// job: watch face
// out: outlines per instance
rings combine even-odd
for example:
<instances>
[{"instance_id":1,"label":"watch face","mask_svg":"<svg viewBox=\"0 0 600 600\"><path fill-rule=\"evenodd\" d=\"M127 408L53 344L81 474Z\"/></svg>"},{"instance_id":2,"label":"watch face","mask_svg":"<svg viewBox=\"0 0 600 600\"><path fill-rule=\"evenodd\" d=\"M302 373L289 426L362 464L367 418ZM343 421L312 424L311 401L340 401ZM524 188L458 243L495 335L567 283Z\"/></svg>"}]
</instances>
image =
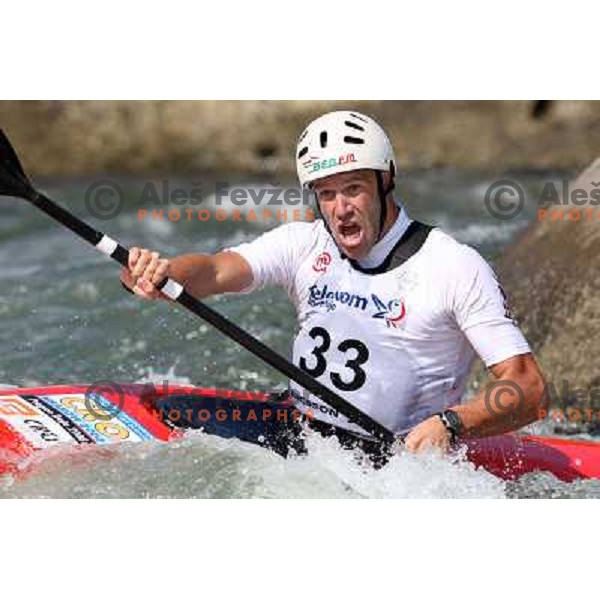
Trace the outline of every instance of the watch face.
<instances>
[{"instance_id":1,"label":"watch face","mask_svg":"<svg viewBox=\"0 0 600 600\"><path fill-rule=\"evenodd\" d=\"M462 422L459 415L455 411L447 410L444 414L450 425L454 431L457 435L461 433L462 429Z\"/></svg>"}]
</instances>

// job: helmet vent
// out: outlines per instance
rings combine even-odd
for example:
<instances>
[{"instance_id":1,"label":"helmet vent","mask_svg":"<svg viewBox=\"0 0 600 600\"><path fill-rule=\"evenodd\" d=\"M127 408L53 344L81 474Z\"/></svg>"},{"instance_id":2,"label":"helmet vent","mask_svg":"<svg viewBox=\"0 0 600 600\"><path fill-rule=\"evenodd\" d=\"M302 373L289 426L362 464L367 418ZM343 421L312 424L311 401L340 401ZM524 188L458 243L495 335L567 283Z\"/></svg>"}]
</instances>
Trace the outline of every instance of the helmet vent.
<instances>
[{"instance_id":1,"label":"helmet vent","mask_svg":"<svg viewBox=\"0 0 600 600\"><path fill-rule=\"evenodd\" d=\"M322 148L325 148L327 145L327 138L328 136L327 131L322 131L320 134L320 144Z\"/></svg>"},{"instance_id":2,"label":"helmet vent","mask_svg":"<svg viewBox=\"0 0 600 600\"><path fill-rule=\"evenodd\" d=\"M350 113L351 116L357 119L366 123L368 122L365 118L359 115L352 113Z\"/></svg>"},{"instance_id":3,"label":"helmet vent","mask_svg":"<svg viewBox=\"0 0 600 600\"><path fill-rule=\"evenodd\" d=\"M301 149L298 155L298 159L302 158L303 156L307 154L308 150L308 148L306 145L305 147Z\"/></svg>"},{"instance_id":4,"label":"helmet vent","mask_svg":"<svg viewBox=\"0 0 600 600\"><path fill-rule=\"evenodd\" d=\"M356 129L361 131L365 131L363 127L362 126L357 124L350 121L345 121L345 125L351 128Z\"/></svg>"},{"instance_id":5,"label":"helmet vent","mask_svg":"<svg viewBox=\"0 0 600 600\"><path fill-rule=\"evenodd\" d=\"M365 144L364 139L354 137L350 136L345 136L344 138L344 142L350 144Z\"/></svg>"}]
</instances>

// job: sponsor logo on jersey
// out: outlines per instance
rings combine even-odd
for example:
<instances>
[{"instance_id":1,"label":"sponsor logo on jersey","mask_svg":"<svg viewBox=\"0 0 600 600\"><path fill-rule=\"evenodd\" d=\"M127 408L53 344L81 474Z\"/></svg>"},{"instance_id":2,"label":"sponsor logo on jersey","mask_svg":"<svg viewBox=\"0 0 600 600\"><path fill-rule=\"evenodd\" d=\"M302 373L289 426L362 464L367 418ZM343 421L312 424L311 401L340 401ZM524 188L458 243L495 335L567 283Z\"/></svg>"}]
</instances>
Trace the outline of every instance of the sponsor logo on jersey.
<instances>
[{"instance_id":1,"label":"sponsor logo on jersey","mask_svg":"<svg viewBox=\"0 0 600 600\"><path fill-rule=\"evenodd\" d=\"M310 294L308 304L314 307L325 307L328 313L335 311L340 304L363 312L375 310L371 313L371 318L384 320L387 327L398 328L406 315L406 308L405 301L400 298L385 301L375 294L371 294L371 298L342 290L332 290L327 284L320 286L315 284L309 287Z\"/></svg>"},{"instance_id":2,"label":"sponsor logo on jersey","mask_svg":"<svg viewBox=\"0 0 600 600\"><path fill-rule=\"evenodd\" d=\"M332 260L331 254L328 252L323 252L317 256L313 263L312 268L315 272L320 273L325 273Z\"/></svg>"},{"instance_id":3,"label":"sponsor logo on jersey","mask_svg":"<svg viewBox=\"0 0 600 600\"><path fill-rule=\"evenodd\" d=\"M338 304L346 305L352 308L364 311L366 311L369 301L367 297L345 291L330 290L327 284L320 286L315 284L309 287L310 296L308 302L310 306L322 306L326 308L329 313L336 309Z\"/></svg>"},{"instance_id":4,"label":"sponsor logo on jersey","mask_svg":"<svg viewBox=\"0 0 600 600\"><path fill-rule=\"evenodd\" d=\"M308 417L313 419L317 412L336 418L340 416L339 411L327 405L324 405L316 401L310 399L307 392L301 393L293 388L289 390L292 397L299 403L309 408Z\"/></svg>"},{"instance_id":5,"label":"sponsor logo on jersey","mask_svg":"<svg viewBox=\"0 0 600 600\"><path fill-rule=\"evenodd\" d=\"M380 299L377 295L372 294L372 299L378 310L379 311L371 316L377 319L384 319L388 327L398 328L406 315L406 307L403 299L394 299L386 303Z\"/></svg>"},{"instance_id":6,"label":"sponsor logo on jersey","mask_svg":"<svg viewBox=\"0 0 600 600\"><path fill-rule=\"evenodd\" d=\"M510 306L507 295L503 287L500 283L496 277L497 282L499 291L503 299L503 306L505 313L505 318L511 321L516 325L518 325L517 320Z\"/></svg>"}]
</instances>

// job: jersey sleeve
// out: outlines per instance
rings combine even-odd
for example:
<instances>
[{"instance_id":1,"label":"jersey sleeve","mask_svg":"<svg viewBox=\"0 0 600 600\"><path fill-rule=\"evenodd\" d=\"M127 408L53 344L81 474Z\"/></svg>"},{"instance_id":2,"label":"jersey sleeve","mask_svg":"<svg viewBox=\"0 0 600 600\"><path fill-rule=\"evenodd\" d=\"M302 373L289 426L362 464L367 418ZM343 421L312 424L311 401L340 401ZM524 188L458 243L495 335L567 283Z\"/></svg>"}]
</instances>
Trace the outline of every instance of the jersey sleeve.
<instances>
[{"instance_id":1,"label":"jersey sleeve","mask_svg":"<svg viewBox=\"0 0 600 600\"><path fill-rule=\"evenodd\" d=\"M456 263L460 268L455 271L451 297L452 312L458 325L487 367L491 366L514 356L530 352L530 348L520 329L511 314L504 291L493 270L483 258L473 249L467 246L461 246L461 259Z\"/></svg>"},{"instance_id":2,"label":"jersey sleeve","mask_svg":"<svg viewBox=\"0 0 600 600\"><path fill-rule=\"evenodd\" d=\"M311 238L311 228L308 223L287 223L263 234L254 240L225 250L238 253L247 261L251 268L253 276L253 283L242 291L248 293L262 288L266 286L276 285L284 287L288 291L292 288L297 270L308 242Z\"/></svg>"}]
</instances>

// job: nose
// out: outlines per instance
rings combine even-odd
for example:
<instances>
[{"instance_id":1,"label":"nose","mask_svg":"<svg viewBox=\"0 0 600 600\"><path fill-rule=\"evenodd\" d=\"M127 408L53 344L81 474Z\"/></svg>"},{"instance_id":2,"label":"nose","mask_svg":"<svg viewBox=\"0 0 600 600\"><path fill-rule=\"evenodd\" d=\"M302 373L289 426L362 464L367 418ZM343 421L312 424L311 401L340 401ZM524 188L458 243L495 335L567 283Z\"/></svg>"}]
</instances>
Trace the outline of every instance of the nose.
<instances>
[{"instance_id":1,"label":"nose","mask_svg":"<svg viewBox=\"0 0 600 600\"><path fill-rule=\"evenodd\" d=\"M342 219L348 216L352 213L353 207L350 198L342 193L343 192L338 192L335 199L335 214L338 218Z\"/></svg>"}]
</instances>

